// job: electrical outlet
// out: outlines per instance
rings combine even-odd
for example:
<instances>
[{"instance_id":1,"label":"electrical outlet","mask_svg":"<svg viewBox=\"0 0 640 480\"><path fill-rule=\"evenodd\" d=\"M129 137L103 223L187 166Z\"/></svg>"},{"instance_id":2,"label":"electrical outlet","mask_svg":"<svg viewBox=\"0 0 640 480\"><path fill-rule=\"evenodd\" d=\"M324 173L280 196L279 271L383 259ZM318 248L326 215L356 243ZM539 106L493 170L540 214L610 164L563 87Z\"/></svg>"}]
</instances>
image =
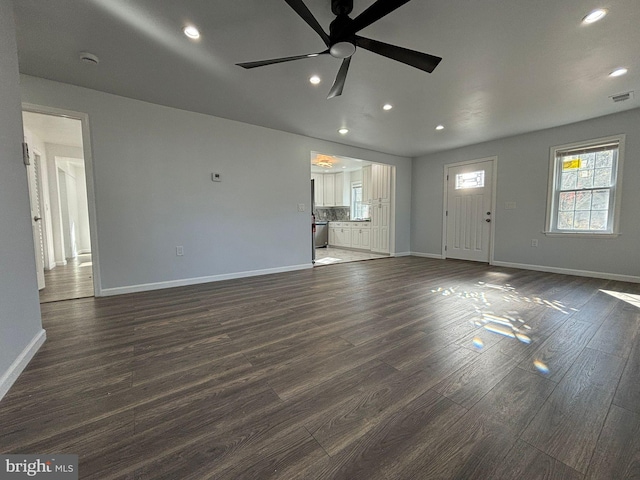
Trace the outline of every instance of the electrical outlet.
<instances>
[{"instance_id":1,"label":"electrical outlet","mask_svg":"<svg viewBox=\"0 0 640 480\"><path fill-rule=\"evenodd\" d=\"M298 212L304 212L305 210L305 204L303 203L299 203L297 207L298 207Z\"/></svg>"},{"instance_id":2,"label":"electrical outlet","mask_svg":"<svg viewBox=\"0 0 640 480\"><path fill-rule=\"evenodd\" d=\"M212 173L211 176L212 181L215 182L220 182L222 181L220 173Z\"/></svg>"},{"instance_id":3,"label":"electrical outlet","mask_svg":"<svg viewBox=\"0 0 640 480\"><path fill-rule=\"evenodd\" d=\"M176 255L179 256L183 256L184 254L184 250L183 246L176 246Z\"/></svg>"},{"instance_id":4,"label":"electrical outlet","mask_svg":"<svg viewBox=\"0 0 640 480\"><path fill-rule=\"evenodd\" d=\"M532 239L531 242L531 247L538 247L538 239Z\"/></svg>"}]
</instances>

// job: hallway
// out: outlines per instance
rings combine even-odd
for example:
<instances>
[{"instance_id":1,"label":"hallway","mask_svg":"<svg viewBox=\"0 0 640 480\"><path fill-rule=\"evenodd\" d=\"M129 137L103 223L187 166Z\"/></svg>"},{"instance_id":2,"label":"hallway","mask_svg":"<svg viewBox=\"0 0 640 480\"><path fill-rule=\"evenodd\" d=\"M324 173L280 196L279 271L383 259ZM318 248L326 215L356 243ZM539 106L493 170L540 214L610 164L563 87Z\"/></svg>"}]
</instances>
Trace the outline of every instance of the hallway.
<instances>
[{"instance_id":1,"label":"hallway","mask_svg":"<svg viewBox=\"0 0 640 480\"><path fill-rule=\"evenodd\" d=\"M69 260L66 266L58 266L51 270L45 271L45 288L40 291L40 303L46 303L64 300L90 297L94 297L93 277L92 258L91 254L82 254L73 259Z\"/></svg>"}]
</instances>

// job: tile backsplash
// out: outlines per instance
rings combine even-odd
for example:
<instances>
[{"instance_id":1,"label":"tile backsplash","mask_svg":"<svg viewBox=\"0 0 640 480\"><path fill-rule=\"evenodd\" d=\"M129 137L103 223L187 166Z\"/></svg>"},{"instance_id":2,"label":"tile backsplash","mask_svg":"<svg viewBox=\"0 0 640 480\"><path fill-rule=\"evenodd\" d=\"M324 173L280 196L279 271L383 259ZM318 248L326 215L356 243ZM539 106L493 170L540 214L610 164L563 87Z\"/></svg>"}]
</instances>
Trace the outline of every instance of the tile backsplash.
<instances>
[{"instance_id":1,"label":"tile backsplash","mask_svg":"<svg viewBox=\"0 0 640 480\"><path fill-rule=\"evenodd\" d=\"M350 220L350 207L316 207L315 212L316 221L346 221Z\"/></svg>"}]
</instances>

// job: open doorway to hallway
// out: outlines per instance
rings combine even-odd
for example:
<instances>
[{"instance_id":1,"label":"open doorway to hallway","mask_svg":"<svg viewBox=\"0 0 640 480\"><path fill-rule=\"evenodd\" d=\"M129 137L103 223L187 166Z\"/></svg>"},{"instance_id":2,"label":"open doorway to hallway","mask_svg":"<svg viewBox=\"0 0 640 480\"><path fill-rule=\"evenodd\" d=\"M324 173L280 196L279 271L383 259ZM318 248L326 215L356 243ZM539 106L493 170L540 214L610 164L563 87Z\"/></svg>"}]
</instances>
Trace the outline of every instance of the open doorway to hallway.
<instances>
[{"instance_id":1,"label":"open doorway to hallway","mask_svg":"<svg viewBox=\"0 0 640 480\"><path fill-rule=\"evenodd\" d=\"M86 175L81 120L29 111L23 111L24 139L28 146L30 162L27 166L36 262L41 303L94 296L93 270Z\"/></svg>"}]
</instances>

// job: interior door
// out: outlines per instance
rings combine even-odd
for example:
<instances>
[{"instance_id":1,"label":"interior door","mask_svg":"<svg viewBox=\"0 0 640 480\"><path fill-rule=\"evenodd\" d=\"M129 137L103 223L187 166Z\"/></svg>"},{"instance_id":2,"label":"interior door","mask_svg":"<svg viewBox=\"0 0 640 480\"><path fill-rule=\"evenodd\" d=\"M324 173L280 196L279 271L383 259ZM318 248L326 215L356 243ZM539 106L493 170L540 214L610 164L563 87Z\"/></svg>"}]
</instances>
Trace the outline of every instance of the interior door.
<instances>
[{"instance_id":1,"label":"interior door","mask_svg":"<svg viewBox=\"0 0 640 480\"><path fill-rule=\"evenodd\" d=\"M493 162L490 160L481 162L448 167L447 172L446 235L446 257L483 262L489 262L492 213L492 196Z\"/></svg>"},{"instance_id":2,"label":"interior door","mask_svg":"<svg viewBox=\"0 0 640 480\"><path fill-rule=\"evenodd\" d=\"M40 202L40 185L39 156L30 153L30 163L27 167L28 182L31 213L32 232L34 243L38 289L41 290L45 288L44 265L44 245L41 209Z\"/></svg>"}]
</instances>

